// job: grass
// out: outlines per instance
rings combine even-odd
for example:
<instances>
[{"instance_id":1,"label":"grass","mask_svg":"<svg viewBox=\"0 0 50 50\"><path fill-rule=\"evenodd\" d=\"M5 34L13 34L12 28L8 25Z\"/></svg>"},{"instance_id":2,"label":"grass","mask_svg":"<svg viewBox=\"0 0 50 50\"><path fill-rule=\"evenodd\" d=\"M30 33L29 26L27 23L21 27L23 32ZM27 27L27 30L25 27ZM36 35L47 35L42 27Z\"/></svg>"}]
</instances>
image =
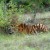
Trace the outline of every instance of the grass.
<instances>
[{"instance_id":1,"label":"grass","mask_svg":"<svg viewBox=\"0 0 50 50\"><path fill-rule=\"evenodd\" d=\"M24 34L23 36L23 34L19 35L15 34L17 33L10 35L8 33L8 35L1 33L0 34L0 50L50 50L50 32L46 33L42 33L31 35Z\"/></svg>"},{"instance_id":2,"label":"grass","mask_svg":"<svg viewBox=\"0 0 50 50\"><path fill-rule=\"evenodd\" d=\"M40 33L32 35L24 34L19 34L15 33L11 35L3 33L0 33L0 50L50 50L50 32L46 33ZM22 18L21 17L21 15L19 20L21 20L22 19L22 22L23 20L23 18ZM25 19L25 18L24 17L24 19Z\"/></svg>"}]
</instances>

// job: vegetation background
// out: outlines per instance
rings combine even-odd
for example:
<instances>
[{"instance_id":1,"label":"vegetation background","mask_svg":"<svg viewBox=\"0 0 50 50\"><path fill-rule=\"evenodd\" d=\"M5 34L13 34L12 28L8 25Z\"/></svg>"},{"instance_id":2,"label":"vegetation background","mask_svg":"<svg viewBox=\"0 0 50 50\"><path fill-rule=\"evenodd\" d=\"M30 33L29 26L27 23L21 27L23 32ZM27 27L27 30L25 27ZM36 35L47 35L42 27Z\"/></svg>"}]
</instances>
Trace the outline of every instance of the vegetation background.
<instances>
[{"instance_id":1,"label":"vegetation background","mask_svg":"<svg viewBox=\"0 0 50 50\"><path fill-rule=\"evenodd\" d=\"M0 0L0 46L0 50L50 50L50 32L46 33L38 33L34 35L30 35L26 34L22 33L24 34L20 34L19 32L14 32L16 33L9 35L11 34L7 34L10 32L7 31L7 27L5 26L8 26L12 24L13 22L13 24L18 23L16 24L23 22L29 24L43 23L44 24L48 26L49 29L50 27L50 0ZM1 31L1 27L3 29L4 27L6 30L6 32L5 32L2 30Z\"/></svg>"}]
</instances>

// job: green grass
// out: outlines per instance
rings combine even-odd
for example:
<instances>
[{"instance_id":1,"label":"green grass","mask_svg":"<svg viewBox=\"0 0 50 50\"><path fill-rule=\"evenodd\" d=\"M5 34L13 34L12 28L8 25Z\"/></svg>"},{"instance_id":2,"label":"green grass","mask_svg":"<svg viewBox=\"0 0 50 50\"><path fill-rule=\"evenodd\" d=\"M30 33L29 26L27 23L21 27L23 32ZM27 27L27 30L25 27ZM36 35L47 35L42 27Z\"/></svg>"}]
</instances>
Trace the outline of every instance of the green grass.
<instances>
[{"instance_id":1,"label":"green grass","mask_svg":"<svg viewBox=\"0 0 50 50\"><path fill-rule=\"evenodd\" d=\"M0 34L0 50L50 50L50 32L46 33L41 33L32 35L28 35L24 34L23 36L23 34L19 35L17 35L17 33L10 35L8 33L8 35L1 33Z\"/></svg>"}]
</instances>

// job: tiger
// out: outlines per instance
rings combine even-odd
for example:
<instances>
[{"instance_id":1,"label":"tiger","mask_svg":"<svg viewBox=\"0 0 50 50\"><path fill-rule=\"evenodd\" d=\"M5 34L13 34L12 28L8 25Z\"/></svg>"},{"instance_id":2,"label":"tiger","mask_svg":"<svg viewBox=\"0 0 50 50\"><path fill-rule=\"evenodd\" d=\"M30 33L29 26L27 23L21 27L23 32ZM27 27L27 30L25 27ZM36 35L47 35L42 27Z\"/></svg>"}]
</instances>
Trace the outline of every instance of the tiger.
<instances>
[{"instance_id":1,"label":"tiger","mask_svg":"<svg viewBox=\"0 0 50 50\"><path fill-rule=\"evenodd\" d=\"M34 33L43 32L47 32L48 30L47 26L44 25L40 23L31 25L28 25L24 23L22 23L18 25L17 28L20 33L23 32L25 32L29 34L30 33Z\"/></svg>"}]
</instances>

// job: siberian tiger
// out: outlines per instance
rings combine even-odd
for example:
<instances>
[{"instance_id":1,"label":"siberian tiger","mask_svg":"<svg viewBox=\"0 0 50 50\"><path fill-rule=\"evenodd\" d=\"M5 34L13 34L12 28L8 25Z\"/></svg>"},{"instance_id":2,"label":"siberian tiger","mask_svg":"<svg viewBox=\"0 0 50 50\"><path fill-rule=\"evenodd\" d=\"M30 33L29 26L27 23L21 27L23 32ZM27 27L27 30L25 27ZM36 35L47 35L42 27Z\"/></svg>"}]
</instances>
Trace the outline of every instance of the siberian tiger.
<instances>
[{"instance_id":1,"label":"siberian tiger","mask_svg":"<svg viewBox=\"0 0 50 50\"><path fill-rule=\"evenodd\" d=\"M31 33L34 32L34 33L41 32L47 32L48 30L46 26L42 24L35 24L31 26L32 25L27 25L24 23L20 23L22 24L18 25L18 31L21 32Z\"/></svg>"}]
</instances>

